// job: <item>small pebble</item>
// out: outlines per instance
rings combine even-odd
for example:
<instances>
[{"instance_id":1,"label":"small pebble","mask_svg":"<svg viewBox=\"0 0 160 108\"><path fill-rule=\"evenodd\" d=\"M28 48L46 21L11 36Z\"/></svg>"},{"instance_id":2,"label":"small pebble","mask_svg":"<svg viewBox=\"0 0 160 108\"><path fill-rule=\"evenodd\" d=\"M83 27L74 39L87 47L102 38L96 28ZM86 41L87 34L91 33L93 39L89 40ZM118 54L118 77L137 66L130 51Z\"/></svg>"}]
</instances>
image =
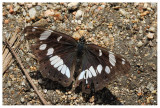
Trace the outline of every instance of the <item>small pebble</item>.
<instances>
[{"instance_id":1,"label":"small pebble","mask_svg":"<svg viewBox=\"0 0 160 108\"><path fill-rule=\"evenodd\" d=\"M34 98L35 97L35 93L30 93L31 98Z\"/></svg>"},{"instance_id":2,"label":"small pebble","mask_svg":"<svg viewBox=\"0 0 160 108\"><path fill-rule=\"evenodd\" d=\"M47 93L47 89L44 89L43 92L46 93Z\"/></svg>"},{"instance_id":3,"label":"small pebble","mask_svg":"<svg viewBox=\"0 0 160 108\"><path fill-rule=\"evenodd\" d=\"M154 37L154 33L148 33L147 36L148 39L153 39Z\"/></svg>"},{"instance_id":4,"label":"small pebble","mask_svg":"<svg viewBox=\"0 0 160 108\"><path fill-rule=\"evenodd\" d=\"M21 99L20 99L23 104L25 100L22 96Z\"/></svg>"},{"instance_id":5,"label":"small pebble","mask_svg":"<svg viewBox=\"0 0 160 108\"><path fill-rule=\"evenodd\" d=\"M8 87L11 87L11 81L8 81L7 83Z\"/></svg>"},{"instance_id":6,"label":"small pebble","mask_svg":"<svg viewBox=\"0 0 160 108\"><path fill-rule=\"evenodd\" d=\"M38 79L38 83L41 84L43 83L42 79Z\"/></svg>"},{"instance_id":7,"label":"small pebble","mask_svg":"<svg viewBox=\"0 0 160 108\"><path fill-rule=\"evenodd\" d=\"M80 24L81 24L81 20L78 20L77 23Z\"/></svg>"},{"instance_id":8,"label":"small pebble","mask_svg":"<svg viewBox=\"0 0 160 108\"><path fill-rule=\"evenodd\" d=\"M54 11L55 10L50 9L48 11L47 9L44 13L44 16L47 16L45 17L49 16L53 16L55 14Z\"/></svg>"},{"instance_id":9,"label":"small pebble","mask_svg":"<svg viewBox=\"0 0 160 108\"><path fill-rule=\"evenodd\" d=\"M37 6L35 7L37 11L40 11L41 10L41 6Z\"/></svg>"},{"instance_id":10,"label":"small pebble","mask_svg":"<svg viewBox=\"0 0 160 108\"><path fill-rule=\"evenodd\" d=\"M36 15L37 12L35 8L31 8L29 11L29 15L31 19L33 19L37 16Z\"/></svg>"},{"instance_id":11,"label":"small pebble","mask_svg":"<svg viewBox=\"0 0 160 108\"><path fill-rule=\"evenodd\" d=\"M21 84L23 86L25 86L25 81L22 81Z\"/></svg>"},{"instance_id":12,"label":"small pebble","mask_svg":"<svg viewBox=\"0 0 160 108\"><path fill-rule=\"evenodd\" d=\"M68 4L68 9L70 10L74 10L78 8L79 4L78 2L72 2Z\"/></svg>"},{"instance_id":13,"label":"small pebble","mask_svg":"<svg viewBox=\"0 0 160 108\"><path fill-rule=\"evenodd\" d=\"M152 27L149 28L149 31L154 33L156 30L156 28L152 26Z\"/></svg>"},{"instance_id":14,"label":"small pebble","mask_svg":"<svg viewBox=\"0 0 160 108\"><path fill-rule=\"evenodd\" d=\"M56 26L53 25L51 28L52 30L56 30Z\"/></svg>"},{"instance_id":15,"label":"small pebble","mask_svg":"<svg viewBox=\"0 0 160 108\"><path fill-rule=\"evenodd\" d=\"M120 13L124 16L128 15L127 14L127 12L123 9L119 9Z\"/></svg>"},{"instance_id":16,"label":"small pebble","mask_svg":"<svg viewBox=\"0 0 160 108\"><path fill-rule=\"evenodd\" d=\"M23 11L23 16L26 16L26 11Z\"/></svg>"},{"instance_id":17,"label":"small pebble","mask_svg":"<svg viewBox=\"0 0 160 108\"><path fill-rule=\"evenodd\" d=\"M140 41L137 43L137 47L141 47L143 45L142 41Z\"/></svg>"},{"instance_id":18,"label":"small pebble","mask_svg":"<svg viewBox=\"0 0 160 108\"><path fill-rule=\"evenodd\" d=\"M76 12L75 18L78 19L80 19L82 17L83 13L83 11L79 10Z\"/></svg>"},{"instance_id":19,"label":"small pebble","mask_svg":"<svg viewBox=\"0 0 160 108\"><path fill-rule=\"evenodd\" d=\"M154 88L153 84L149 82L146 88L150 90L151 92L155 89Z\"/></svg>"},{"instance_id":20,"label":"small pebble","mask_svg":"<svg viewBox=\"0 0 160 108\"><path fill-rule=\"evenodd\" d=\"M20 6L18 5L16 5L16 7L14 9L15 12L19 10Z\"/></svg>"}]
</instances>

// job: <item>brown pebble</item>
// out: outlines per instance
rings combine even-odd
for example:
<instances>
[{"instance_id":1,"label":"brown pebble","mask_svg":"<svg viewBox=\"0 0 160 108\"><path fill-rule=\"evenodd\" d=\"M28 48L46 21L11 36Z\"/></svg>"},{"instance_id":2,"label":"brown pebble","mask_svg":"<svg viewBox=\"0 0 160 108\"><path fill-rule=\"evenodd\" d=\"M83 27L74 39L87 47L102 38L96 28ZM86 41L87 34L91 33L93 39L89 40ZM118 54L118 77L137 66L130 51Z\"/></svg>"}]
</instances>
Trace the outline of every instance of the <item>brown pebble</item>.
<instances>
[{"instance_id":1,"label":"brown pebble","mask_svg":"<svg viewBox=\"0 0 160 108\"><path fill-rule=\"evenodd\" d=\"M13 14L12 13L14 12L13 7L14 6L10 5L9 13Z\"/></svg>"},{"instance_id":2,"label":"brown pebble","mask_svg":"<svg viewBox=\"0 0 160 108\"><path fill-rule=\"evenodd\" d=\"M148 39L153 39L154 37L154 33L148 33L147 36Z\"/></svg>"},{"instance_id":3,"label":"brown pebble","mask_svg":"<svg viewBox=\"0 0 160 108\"><path fill-rule=\"evenodd\" d=\"M145 16L150 13L148 12L150 11L146 11L142 13L141 12L140 16Z\"/></svg>"},{"instance_id":4,"label":"brown pebble","mask_svg":"<svg viewBox=\"0 0 160 108\"><path fill-rule=\"evenodd\" d=\"M4 23L7 24L9 23L9 20L5 20Z\"/></svg>"},{"instance_id":5,"label":"brown pebble","mask_svg":"<svg viewBox=\"0 0 160 108\"><path fill-rule=\"evenodd\" d=\"M93 101L94 103L94 96L92 96L89 101L92 103Z\"/></svg>"}]
</instances>

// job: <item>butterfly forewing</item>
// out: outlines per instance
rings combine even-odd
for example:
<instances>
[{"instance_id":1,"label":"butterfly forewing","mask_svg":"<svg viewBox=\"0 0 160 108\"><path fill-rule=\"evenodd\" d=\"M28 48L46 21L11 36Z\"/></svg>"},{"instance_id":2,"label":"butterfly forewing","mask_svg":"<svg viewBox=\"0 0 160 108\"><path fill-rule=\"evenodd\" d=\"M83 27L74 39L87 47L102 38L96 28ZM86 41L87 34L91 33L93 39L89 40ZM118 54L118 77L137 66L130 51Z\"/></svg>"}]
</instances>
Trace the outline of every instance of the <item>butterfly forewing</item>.
<instances>
[{"instance_id":1,"label":"butterfly forewing","mask_svg":"<svg viewBox=\"0 0 160 108\"><path fill-rule=\"evenodd\" d=\"M54 81L58 81L60 83L65 87L70 85L73 80L73 76L76 62L76 46L77 42L71 37L65 34L59 32L43 29L45 28L39 27L34 27L30 26L25 28L24 32L27 33L27 39L34 39L36 40L35 44L31 45L31 48L33 52L37 58L39 62L40 66L40 70L43 76L50 79Z\"/></svg>"},{"instance_id":2,"label":"butterfly forewing","mask_svg":"<svg viewBox=\"0 0 160 108\"><path fill-rule=\"evenodd\" d=\"M106 49L93 44L89 44L91 45L86 45L85 48L84 53L82 59L82 67L81 72L77 78L77 80L76 84L77 87L82 80L82 91L87 93L91 93L90 92L91 89L87 86L89 85L90 87L93 83L94 85L94 90L96 91L100 90L104 87L105 87L107 83L108 83L112 80L118 75L125 73L130 69L130 65L128 61L127 61L122 57L120 55L116 55L111 52L108 52Z\"/></svg>"}]
</instances>

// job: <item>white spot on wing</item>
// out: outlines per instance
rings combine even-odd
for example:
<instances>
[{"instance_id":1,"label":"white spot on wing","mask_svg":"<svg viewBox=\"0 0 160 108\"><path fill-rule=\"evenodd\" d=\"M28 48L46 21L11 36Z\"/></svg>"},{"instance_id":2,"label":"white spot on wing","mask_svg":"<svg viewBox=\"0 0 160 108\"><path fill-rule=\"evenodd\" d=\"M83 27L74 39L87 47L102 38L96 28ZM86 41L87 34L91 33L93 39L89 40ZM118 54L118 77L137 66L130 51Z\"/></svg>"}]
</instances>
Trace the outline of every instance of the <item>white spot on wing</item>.
<instances>
[{"instance_id":1,"label":"white spot on wing","mask_svg":"<svg viewBox=\"0 0 160 108\"><path fill-rule=\"evenodd\" d=\"M43 44L38 48L41 50L45 50L47 46L47 44Z\"/></svg>"},{"instance_id":2,"label":"white spot on wing","mask_svg":"<svg viewBox=\"0 0 160 108\"><path fill-rule=\"evenodd\" d=\"M58 71L62 71L61 70L63 66L64 65L62 65L58 67Z\"/></svg>"},{"instance_id":3,"label":"white spot on wing","mask_svg":"<svg viewBox=\"0 0 160 108\"><path fill-rule=\"evenodd\" d=\"M93 74L91 75L96 76L96 73L92 65L89 69L89 71Z\"/></svg>"},{"instance_id":4,"label":"white spot on wing","mask_svg":"<svg viewBox=\"0 0 160 108\"><path fill-rule=\"evenodd\" d=\"M58 43L62 37L63 36L61 36L57 38Z\"/></svg>"},{"instance_id":5,"label":"white spot on wing","mask_svg":"<svg viewBox=\"0 0 160 108\"><path fill-rule=\"evenodd\" d=\"M86 84L88 84L88 80L86 78Z\"/></svg>"},{"instance_id":6,"label":"white spot on wing","mask_svg":"<svg viewBox=\"0 0 160 108\"><path fill-rule=\"evenodd\" d=\"M79 76L78 79L79 80L83 79L85 72L86 71L82 71Z\"/></svg>"},{"instance_id":7,"label":"white spot on wing","mask_svg":"<svg viewBox=\"0 0 160 108\"><path fill-rule=\"evenodd\" d=\"M110 69L107 65L105 68L105 71L108 75L110 73Z\"/></svg>"},{"instance_id":8,"label":"white spot on wing","mask_svg":"<svg viewBox=\"0 0 160 108\"><path fill-rule=\"evenodd\" d=\"M68 66L64 65L61 71L62 74L65 74L67 67Z\"/></svg>"},{"instance_id":9,"label":"white spot on wing","mask_svg":"<svg viewBox=\"0 0 160 108\"><path fill-rule=\"evenodd\" d=\"M52 31L50 30L46 30L48 31L44 31L44 32L40 34L40 38L38 39L42 40L45 40L51 35Z\"/></svg>"},{"instance_id":10,"label":"white spot on wing","mask_svg":"<svg viewBox=\"0 0 160 108\"><path fill-rule=\"evenodd\" d=\"M59 61L60 59L60 57L57 58L52 61L51 60L51 65L53 65Z\"/></svg>"},{"instance_id":11,"label":"white spot on wing","mask_svg":"<svg viewBox=\"0 0 160 108\"><path fill-rule=\"evenodd\" d=\"M125 59L122 58L122 63L124 66L125 62Z\"/></svg>"},{"instance_id":12,"label":"white spot on wing","mask_svg":"<svg viewBox=\"0 0 160 108\"><path fill-rule=\"evenodd\" d=\"M52 61L57 58L58 58L58 56L54 56L52 57L48 60Z\"/></svg>"},{"instance_id":13,"label":"white spot on wing","mask_svg":"<svg viewBox=\"0 0 160 108\"><path fill-rule=\"evenodd\" d=\"M49 55L53 54L54 50L53 48L49 48L47 54L48 55Z\"/></svg>"},{"instance_id":14,"label":"white spot on wing","mask_svg":"<svg viewBox=\"0 0 160 108\"><path fill-rule=\"evenodd\" d=\"M88 79L89 75L88 71L89 72L88 68L86 71L85 69L85 72L84 79ZM85 75L86 75L86 76L85 77Z\"/></svg>"},{"instance_id":15,"label":"white spot on wing","mask_svg":"<svg viewBox=\"0 0 160 108\"><path fill-rule=\"evenodd\" d=\"M100 63L97 67L97 71L101 74L102 69L102 65Z\"/></svg>"},{"instance_id":16,"label":"white spot on wing","mask_svg":"<svg viewBox=\"0 0 160 108\"><path fill-rule=\"evenodd\" d=\"M55 64L54 65L55 69L56 68L63 64L63 60L61 59Z\"/></svg>"},{"instance_id":17,"label":"white spot on wing","mask_svg":"<svg viewBox=\"0 0 160 108\"><path fill-rule=\"evenodd\" d=\"M66 75L69 79L70 77L70 71L68 67L67 66Z\"/></svg>"},{"instance_id":18,"label":"white spot on wing","mask_svg":"<svg viewBox=\"0 0 160 108\"><path fill-rule=\"evenodd\" d=\"M99 48L99 56L102 56L102 52Z\"/></svg>"},{"instance_id":19,"label":"white spot on wing","mask_svg":"<svg viewBox=\"0 0 160 108\"><path fill-rule=\"evenodd\" d=\"M109 62L114 66L115 66L116 60L114 54L110 52L109 55Z\"/></svg>"}]
</instances>

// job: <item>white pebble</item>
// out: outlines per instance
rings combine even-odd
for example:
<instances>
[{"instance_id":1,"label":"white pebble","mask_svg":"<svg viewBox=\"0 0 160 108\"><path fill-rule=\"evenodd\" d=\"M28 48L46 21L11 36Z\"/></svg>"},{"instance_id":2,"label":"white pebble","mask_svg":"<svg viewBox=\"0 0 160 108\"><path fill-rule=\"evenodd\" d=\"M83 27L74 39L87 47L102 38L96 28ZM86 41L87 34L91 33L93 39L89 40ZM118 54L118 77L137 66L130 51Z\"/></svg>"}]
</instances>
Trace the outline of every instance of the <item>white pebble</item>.
<instances>
[{"instance_id":1,"label":"white pebble","mask_svg":"<svg viewBox=\"0 0 160 108\"><path fill-rule=\"evenodd\" d=\"M82 17L83 15L83 11L79 10L76 12L75 18L78 19Z\"/></svg>"}]
</instances>

